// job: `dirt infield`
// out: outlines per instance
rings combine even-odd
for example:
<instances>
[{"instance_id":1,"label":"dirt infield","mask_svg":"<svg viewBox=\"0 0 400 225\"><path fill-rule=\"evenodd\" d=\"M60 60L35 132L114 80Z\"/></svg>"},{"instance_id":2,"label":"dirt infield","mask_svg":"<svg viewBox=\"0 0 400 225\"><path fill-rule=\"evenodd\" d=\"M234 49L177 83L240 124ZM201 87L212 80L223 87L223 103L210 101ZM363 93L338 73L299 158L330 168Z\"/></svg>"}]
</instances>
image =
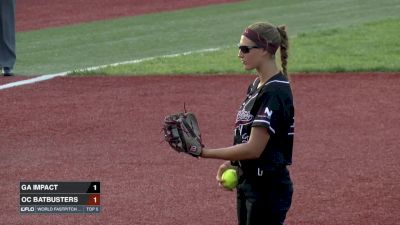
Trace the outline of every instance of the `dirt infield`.
<instances>
[{"instance_id":1,"label":"dirt infield","mask_svg":"<svg viewBox=\"0 0 400 225\"><path fill-rule=\"evenodd\" d=\"M153 0L149 1L143 0L98 0L94 1L90 0L40 0L25 0L17 2L16 17L16 25L17 31L25 31L49 27L62 26L72 24L113 18L127 16L133 16L142 14L166 11L171 11L181 9L208 5L214 4L234 2L239 0L170 0L166 1L162 0Z\"/></svg>"},{"instance_id":2,"label":"dirt infield","mask_svg":"<svg viewBox=\"0 0 400 225\"><path fill-rule=\"evenodd\" d=\"M198 159L173 152L163 143L160 131L161 121L166 114L182 110L183 102L187 102L187 108L199 115L199 121L206 145L210 147L223 147L231 144L235 112L243 98L247 85L254 78L250 76L173 76L169 77L67 77L0 91L0 178L0 224L109 224L218 225L235 223L235 208L234 193L221 191L217 186L214 176L220 161ZM296 120L294 162L291 170L295 185L294 202L286 224L329 225L353 224L358 225L396 225L400 219L400 215L396 209L400 204L400 187L398 177L400 154L398 150L400 122L399 118L400 76L380 74L331 75L297 75L292 77L296 108ZM18 215L18 184L22 180L100 180L102 185L102 200L103 212L98 215Z\"/></svg>"},{"instance_id":3,"label":"dirt infield","mask_svg":"<svg viewBox=\"0 0 400 225\"><path fill-rule=\"evenodd\" d=\"M30 78L31 78L33 77L21 76L10 76L8 77L0 76L0 85L2 85L18 81L23 80Z\"/></svg>"}]
</instances>

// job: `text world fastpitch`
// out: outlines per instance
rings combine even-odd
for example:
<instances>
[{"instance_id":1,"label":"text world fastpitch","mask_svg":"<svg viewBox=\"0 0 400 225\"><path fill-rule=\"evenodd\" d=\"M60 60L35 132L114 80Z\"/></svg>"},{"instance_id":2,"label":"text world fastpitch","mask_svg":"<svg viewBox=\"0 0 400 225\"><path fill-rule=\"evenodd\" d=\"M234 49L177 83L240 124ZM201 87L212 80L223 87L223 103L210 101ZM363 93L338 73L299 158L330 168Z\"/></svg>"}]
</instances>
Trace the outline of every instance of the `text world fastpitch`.
<instances>
[{"instance_id":1,"label":"text world fastpitch","mask_svg":"<svg viewBox=\"0 0 400 225\"><path fill-rule=\"evenodd\" d=\"M42 191L47 190L52 191L56 191L58 187L58 184L37 184L29 185L31 184L25 185L26 184L22 185L21 184L21 189L24 190L38 190Z\"/></svg>"}]
</instances>

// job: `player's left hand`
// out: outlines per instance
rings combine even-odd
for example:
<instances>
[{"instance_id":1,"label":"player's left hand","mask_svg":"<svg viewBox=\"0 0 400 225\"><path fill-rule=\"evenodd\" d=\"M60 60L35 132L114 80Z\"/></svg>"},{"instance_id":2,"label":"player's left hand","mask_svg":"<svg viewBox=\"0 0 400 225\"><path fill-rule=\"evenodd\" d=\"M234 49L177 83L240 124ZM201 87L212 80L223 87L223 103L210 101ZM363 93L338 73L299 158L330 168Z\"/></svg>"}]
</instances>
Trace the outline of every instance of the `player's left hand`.
<instances>
[{"instance_id":1,"label":"player's left hand","mask_svg":"<svg viewBox=\"0 0 400 225\"><path fill-rule=\"evenodd\" d=\"M197 157L201 156L203 146L200 131L195 115L192 113L178 113L165 117L163 125L164 139L172 148L178 152L183 152L193 156Z\"/></svg>"}]
</instances>

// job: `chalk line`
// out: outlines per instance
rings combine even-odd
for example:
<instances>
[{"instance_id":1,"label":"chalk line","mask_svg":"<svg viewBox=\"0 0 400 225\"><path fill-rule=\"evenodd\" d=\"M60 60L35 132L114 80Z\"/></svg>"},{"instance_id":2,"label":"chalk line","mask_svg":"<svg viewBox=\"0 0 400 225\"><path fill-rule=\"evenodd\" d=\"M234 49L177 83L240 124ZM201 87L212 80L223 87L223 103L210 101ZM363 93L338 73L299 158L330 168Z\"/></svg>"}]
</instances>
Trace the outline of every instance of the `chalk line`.
<instances>
[{"instance_id":1,"label":"chalk line","mask_svg":"<svg viewBox=\"0 0 400 225\"><path fill-rule=\"evenodd\" d=\"M121 65L134 64L140 63L146 61L154 60L160 58L170 58L187 55L198 53L218 51L222 48L209 48L207 49L203 49L199 50L173 54L166 55L153 57L149 57L140 59L126 61L115 63L102 65L76 70L57 73L53 74L41 75L41 76L25 80L10 83L2 85L0 85L0 90L16 87L24 85L31 84L48 80L58 77L66 76L72 73L73 72L80 72L91 71L108 67L113 67Z\"/></svg>"}]
</instances>

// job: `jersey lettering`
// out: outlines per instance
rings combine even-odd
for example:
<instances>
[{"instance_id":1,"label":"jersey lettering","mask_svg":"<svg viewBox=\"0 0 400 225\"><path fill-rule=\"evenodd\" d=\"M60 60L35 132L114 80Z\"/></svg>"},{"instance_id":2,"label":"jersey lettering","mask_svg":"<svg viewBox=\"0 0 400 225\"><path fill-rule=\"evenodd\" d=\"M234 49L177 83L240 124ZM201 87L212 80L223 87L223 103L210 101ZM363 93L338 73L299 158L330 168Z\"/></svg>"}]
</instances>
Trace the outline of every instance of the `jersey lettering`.
<instances>
[{"instance_id":1,"label":"jersey lettering","mask_svg":"<svg viewBox=\"0 0 400 225\"><path fill-rule=\"evenodd\" d=\"M288 135L293 136L294 134L294 130L295 126L294 122L294 118L293 116L292 125L290 127L288 134Z\"/></svg>"},{"instance_id":2,"label":"jersey lettering","mask_svg":"<svg viewBox=\"0 0 400 225\"><path fill-rule=\"evenodd\" d=\"M237 127L239 125L245 125L249 124L253 121L254 117L249 111L241 110L239 110L237 115L236 122Z\"/></svg>"}]
</instances>

